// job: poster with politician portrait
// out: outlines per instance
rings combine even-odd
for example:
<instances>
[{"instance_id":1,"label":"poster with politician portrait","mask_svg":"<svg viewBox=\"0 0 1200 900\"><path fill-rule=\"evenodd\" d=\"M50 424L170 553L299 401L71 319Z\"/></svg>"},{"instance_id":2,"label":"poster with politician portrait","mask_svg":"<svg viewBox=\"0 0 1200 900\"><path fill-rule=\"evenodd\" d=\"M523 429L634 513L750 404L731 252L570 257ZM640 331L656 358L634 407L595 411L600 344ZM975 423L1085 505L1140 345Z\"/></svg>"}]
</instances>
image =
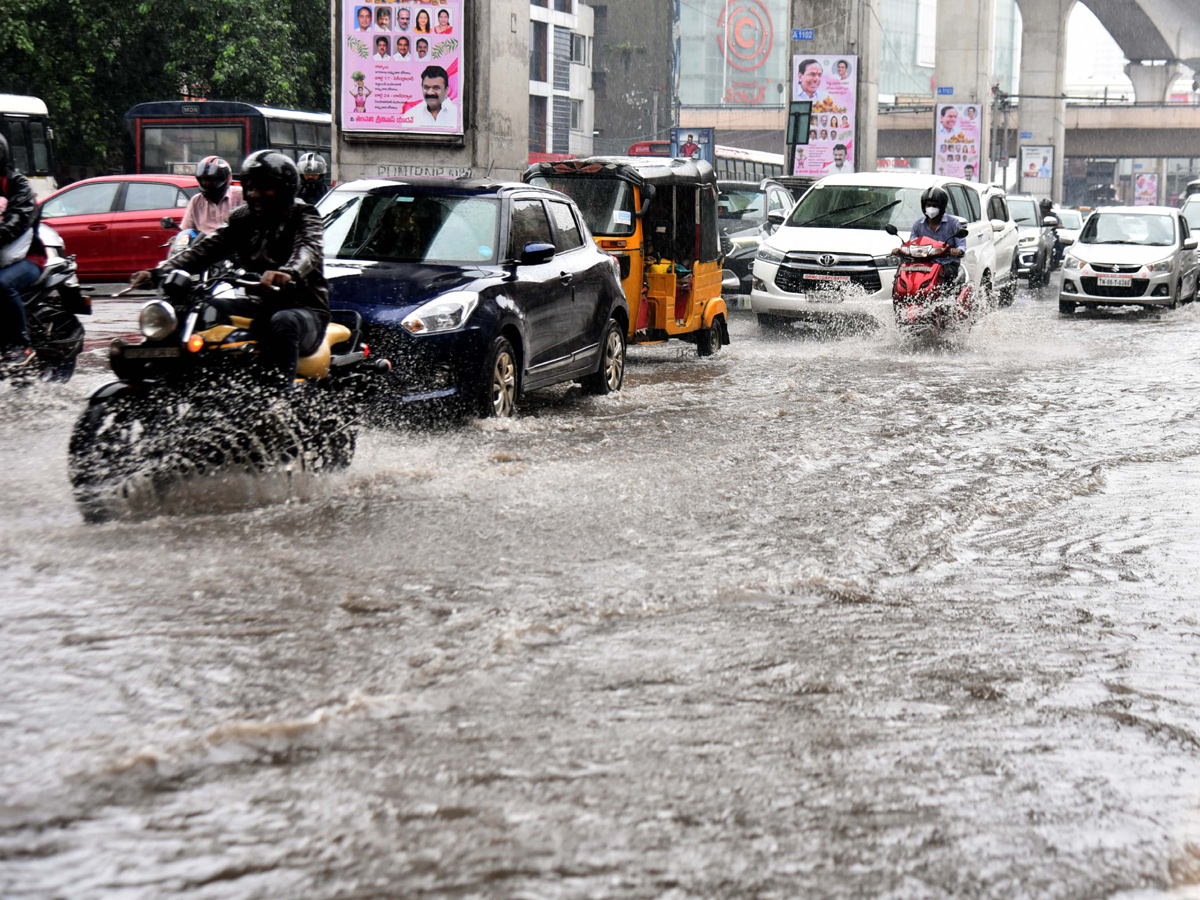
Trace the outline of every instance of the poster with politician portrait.
<instances>
[{"instance_id":1,"label":"poster with politician portrait","mask_svg":"<svg viewBox=\"0 0 1200 900\"><path fill-rule=\"evenodd\" d=\"M463 134L465 9L470 0L402 0L378 5L342 0L340 22L341 57L340 98L340 127L346 133L399 134L443 134L454 137Z\"/></svg>"},{"instance_id":2,"label":"poster with politician portrait","mask_svg":"<svg viewBox=\"0 0 1200 900\"><path fill-rule=\"evenodd\" d=\"M858 57L852 54L832 55L794 55L792 69L792 100L812 102L808 141L807 145L797 145L793 162L793 175L829 175L854 172Z\"/></svg>"},{"instance_id":3,"label":"poster with politician portrait","mask_svg":"<svg viewBox=\"0 0 1200 900\"><path fill-rule=\"evenodd\" d=\"M936 120L935 125L934 174L960 178L976 182L980 180L982 109L979 104L938 104L935 110Z\"/></svg>"}]
</instances>

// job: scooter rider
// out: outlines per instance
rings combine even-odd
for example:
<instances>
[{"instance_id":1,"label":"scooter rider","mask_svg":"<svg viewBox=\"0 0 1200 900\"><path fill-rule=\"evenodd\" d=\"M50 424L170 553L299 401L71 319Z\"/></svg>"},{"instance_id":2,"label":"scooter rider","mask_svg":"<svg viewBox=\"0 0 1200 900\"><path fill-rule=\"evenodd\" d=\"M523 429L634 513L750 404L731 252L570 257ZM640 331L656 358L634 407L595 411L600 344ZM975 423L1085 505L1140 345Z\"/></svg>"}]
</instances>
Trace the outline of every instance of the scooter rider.
<instances>
[{"instance_id":1,"label":"scooter rider","mask_svg":"<svg viewBox=\"0 0 1200 900\"><path fill-rule=\"evenodd\" d=\"M203 235L212 233L227 222L232 211L244 203L242 186L232 184L232 169L223 158L216 156L207 156L196 166L196 178L201 191L191 198L179 227L181 231L196 231Z\"/></svg>"},{"instance_id":2,"label":"scooter rider","mask_svg":"<svg viewBox=\"0 0 1200 900\"><path fill-rule=\"evenodd\" d=\"M1053 203L1049 198L1043 197L1039 202L1039 209L1043 221L1048 218L1053 219L1054 251L1054 260L1056 264L1062 259L1065 252L1065 247L1060 241L1058 229L1061 225L1061 219L1053 211Z\"/></svg>"},{"instance_id":3,"label":"scooter rider","mask_svg":"<svg viewBox=\"0 0 1200 900\"><path fill-rule=\"evenodd\" d=\"M276 151L264 150L253 153L242 164L240 175L247 204L232 211L227 224L154 270L135 273L130 283L136 286L153 277L157 281L173 268L198 273L220 261L232 259L238 267L261 275L260 282L266 288L285 288L262 298L219 301L227 314L251 317L252 331L261 344L263 357L284 387L295 381L299 357L312 354L319 348L330 320L327 282L323 274L322 221L315 208L296 197L300 179L296 165L289 157Z\"/></svg>"},{"instance_id":4,"label":"scooter rider","mask_svg":"<svg viewBox=\"0 0 1200 900\"><path fill-rule=\"evenodd\" d=\"M300 198L306 202L315 205L327 191L323 179L328 170L327 162L319 153L307 152L301 156L297 164L301 175L301 186L299 192Z\"/></svg>"},{"instance_id":5,"label":"scooter rider","mask_svg":"<svg viewBox=\"0 0 1200 900\"><path fill-rule=\"evenodd\" d=\"M962 222L956 216L945 214L949 201L949 196L943 187L932 186L923 193L920 200L925 216L914 223L911 233L911 239L924 237L941 242L949 246L949 259L942 262L944 283L948 285L954 284L958 280L961 270L958 260L964 255L966 246L965 239L957 237L957 233L962 227Z\"/></svg>"},{"instance_id":6,"label":"scooter rider","mask_svg":"<svg viewBox=\"0 0 1200 900\"><path fill-rule=\"evenodd\" d=\"M20 291L36 282L40 276L44 259L37 261L42 248L37 236L38 212L34 191L27 178L10 165L8 141L0 134L0 356L6 363L20 365L28 363L33 357L27 326L25 310Z\"/></svg>"}]
</instances>

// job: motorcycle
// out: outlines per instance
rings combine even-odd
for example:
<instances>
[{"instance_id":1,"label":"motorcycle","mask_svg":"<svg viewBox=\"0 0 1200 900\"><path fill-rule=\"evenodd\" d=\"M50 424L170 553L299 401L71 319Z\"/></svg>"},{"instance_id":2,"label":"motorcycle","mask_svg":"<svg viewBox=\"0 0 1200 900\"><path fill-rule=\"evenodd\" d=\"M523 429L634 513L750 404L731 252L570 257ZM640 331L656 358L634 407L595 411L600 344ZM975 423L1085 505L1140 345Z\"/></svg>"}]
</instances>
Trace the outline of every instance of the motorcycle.
<instances>
[{"instance_id":1,"label":"motorcycle","mask_svg":"<svg viewBox=\"0 0 1200 900\"><path fill-rule=\"evenodd\" d=\"M84 346L84 329L78 317L92 313L91 299L84 294L78 280L75 256L65 256L63 239L49 226L40 224L38 235L45 248L46 264L38 280L21 292L34 359L18 366L0 367L0 379L10 379L20 382L34 380L66 382L72 376L78 357Z\"/></svg>"},{"instance_id":2,"label":"motorcycle","mask_svg":"<svg viewBox=\"0 0 1200 900\"><path fill-rule=\"evenodd\" d=\"M105 521L118 515L130 497L147 495L154 503L163 501L177 483L204 476L239 472L254 475L271 471L315 474L348 468L354 456L360 413L391 371L388 360L371 358L357 312L335 311L319 350L300 360L297 381L286 390L269 384L249 318L225 315L218 302L224 297L244 301L271 290L237 269L205 277L175 270L162 279L161 297L145 303L139 317L140 343L118 338L110 346L110 366L117 379L95 390L74 428L69 445L69 474L77 504L87 522Z\"/></svg>"},{"instance_id":3,"label":"motorcycle","mask_svg":"<svg viewBox=\"0 0 1200 900\"><path fill-rule=\"evenodd\" d=\"M894 253L901 259L893 285L893 309L898 326L906 332L938 335L964 326L969 328L976 315L976 290L968 277L960 283L947 281L943 264L951 249L948 244L930 238L922 237L905 241ZM898 229L889 223L885 230L894 237L898 235ZM959 231L956 237L967 237L966 228Z\"/></svg>"}]
</instances>

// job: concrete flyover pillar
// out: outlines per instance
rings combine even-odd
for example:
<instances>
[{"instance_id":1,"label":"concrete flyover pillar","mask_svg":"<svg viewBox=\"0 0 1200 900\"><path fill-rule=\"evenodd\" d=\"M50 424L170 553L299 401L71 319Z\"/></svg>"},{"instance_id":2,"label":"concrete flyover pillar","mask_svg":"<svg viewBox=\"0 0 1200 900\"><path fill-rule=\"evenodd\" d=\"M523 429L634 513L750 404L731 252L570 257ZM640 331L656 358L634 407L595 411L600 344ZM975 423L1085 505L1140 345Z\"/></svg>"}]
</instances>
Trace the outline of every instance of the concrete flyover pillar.
<instances>
[{"instance_id":1,"label":"concrete flyover pillar","mask_svg":"<svg viewBox=\"0 0 1200 900\"><path fill-rule=\"evenodd\" d=\"M991 88L993 79L993 44L995 9L994 0L977 0L969 3L939 2L937 7L935 65L934 84L941 91L934 95L939 107L945 104L981 104L980 123L980 176L990 171ZM936 118L930 116L930 155L934 153Z\"/></svg>"},{"instance_id":2,"label":"concrete flyover pillar","mask_svg":"<svg viewBox=\"0 0 1200 900\"><path fill-rule=\"evenodd\" d=\"M1023 192L1050 197L1057 202L1062 202L1064 194L1066 102L1063 98L1065 87L1066 36L1067 22L1077 0L1017 0L1023 17L1021 63L1019 85L1019 145L1054 146L1052 179L1022 179L1018 189Z\"/></svg>"},{"instance_id":3,"label":"concrete flyover pillar","mask_svg":"<svg viewBox=\"0 0 1200 900\"><path fill-rule=\"evenodd\" d=\"M878 8L881 0L790 0L788 36L795 30L813 29L812 40L790 42L789 70L793 56L835 56L839 54L857 54L858 60L854 171L860 172L875 171L878 145L878 90L882 39ZM795 81L797 73L793 70L790 78Z\"/></svg>"},{"instance_id":4,"label":"concrete flyover pillar","mask_svg":"<svg viewBox=\"0 0 1200 900\"><path fill-rule=\"evenodd\" d=\"M1123 69L1133 84L1135 103L1164 103L1169 97L1170 89L1183 70L1177 63L1170 61L1156 64L1145 61L1130 61Z\"/></svg>"}]
</instances>

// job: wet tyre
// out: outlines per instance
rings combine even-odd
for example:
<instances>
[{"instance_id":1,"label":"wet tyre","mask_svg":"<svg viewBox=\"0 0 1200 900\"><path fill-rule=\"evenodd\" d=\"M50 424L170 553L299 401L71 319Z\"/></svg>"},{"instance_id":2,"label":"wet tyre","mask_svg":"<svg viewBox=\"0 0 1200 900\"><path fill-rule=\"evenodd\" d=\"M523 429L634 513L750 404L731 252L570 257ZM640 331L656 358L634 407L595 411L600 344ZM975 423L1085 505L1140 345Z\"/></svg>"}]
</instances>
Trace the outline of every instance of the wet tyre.
<instances>
[{"instance_id":1,"label":"wet tyre","mask_svg":"<svg viewBox=\"0 0 1200 900\"><path fill-rule=\"evenodd\" d=\"M112 518L112 502L117 499L124 484L140 470L142 456L138 445L149 430L139 397L116 396L100 403L91 403L74 426L69 444L68 461L69 476L76 501L85 520L92 523L102 522Z\"/></svg>"},{"instance_id":2,"label":"wet tyre","mask_svg":"<svg viewBox=\"0 0 1200 900\"><path fill-rule=\"evenodd\" d=\"M1058 304L1059 308L1059 313L1062 315L1073 315L1075 311L1076 306L1075 302L1062 300L1060 299Z\"/></svg>"},{"instance_id":3,"label":"wet tyre","mask_svg":"<svg viewBox=\"0 0 1200 900\"><path fill-rule=\"evenodd\" d=\"M581 379L582 388L585 393L593 395L605 395L619 391L622 386L626 360L625 331L617 319L610 319L605 329L601 344L601 358L597 371Z\"/></svg>"},{"instance_id":4,"label":"wet tyre","mask_svg":"<svg viewBox=\"0 0 1200 900\"><path fill-rule=\"evenodd\" d=\"M715 355L719 352L723 342L722 317L716 316L709 327L701 331L697 336L697 352L700 357L707 357Z\"/></svg>"},{"instance_id":5,"label":"wet tyre","mask_svg":"<svg viewBox=\"0 0 1200 900\"><path fill-rule=\"evenodd\" d=\"M775 316L763 314L757 314L757 320L760 330L770 332L776 332L781 326L781 322L779 318Z\"/></svg>"},{"instance_id":6,"label":"wet tyre","mask_svg":"<svg viewBox=\"0 0 1200 900\"><path fill-rule=\"evenodd\" d=\"M518 378L517 358L510 341L499 335L493 341L485 357L482 377L474 404L476 414L483 418L492 417L507 418L514 414L519 385Z\"/></svg>"}]
</instances>

